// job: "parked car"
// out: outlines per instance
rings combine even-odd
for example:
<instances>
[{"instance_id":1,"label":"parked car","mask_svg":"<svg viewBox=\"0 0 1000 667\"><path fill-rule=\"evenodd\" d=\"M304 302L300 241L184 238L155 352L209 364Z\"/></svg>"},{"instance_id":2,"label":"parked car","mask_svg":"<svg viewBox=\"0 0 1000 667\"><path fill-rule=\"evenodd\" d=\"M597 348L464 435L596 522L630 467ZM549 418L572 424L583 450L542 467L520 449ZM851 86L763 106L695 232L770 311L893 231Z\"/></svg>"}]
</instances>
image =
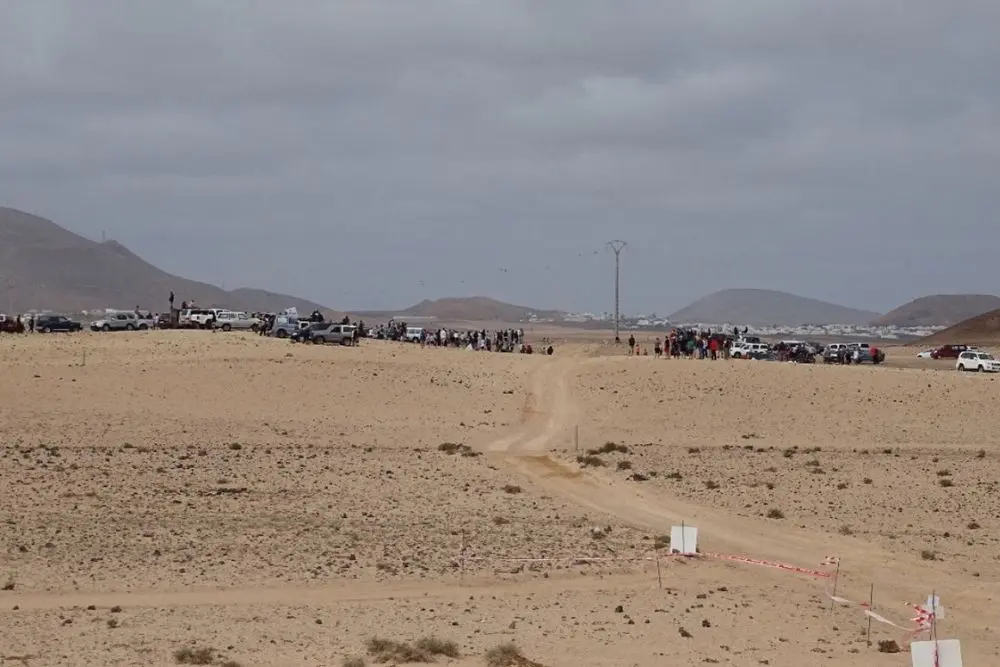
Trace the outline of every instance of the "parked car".
<instances>
[{"instance_id":1,"label":"parked car","mask_svg":"<svg viewBox=\"0 0 1000 667\"><path fill-rule=\"evenodd\" d=\"M239 330L250 330L255 328L259 323L258 319L244 312L220 311L215 315L214 328L220 329L224 331Z\"/></svg>"},{"instance_id":2,"label":"parked car","mask_svg":"<svg viewBox=\"0 0 1000 667\"><path fill-rule=\"evenodd\" d=\"M920 352L916 355L918 358L927 359L931 359L935 350L927 350Z\"/></svg>"},{"instance_id":3,"label":"parked car","mask_svg":"<svg viewBox=\"0 0 1000 667\"><path fill-rule=\"evenodd\" d=\"M960 353L956 365L956 369L960 371L985 372L1000 372L1000 361L996 360L993 355L986 352L974 350L968 350Z\"/></svg>"},{"instance_id":4,"label":"parked car","mask_svg":"<svg viewBox=\"0 0 1000 667\"><path fill-rule=\"evenodd\" d=\"M866 344L856 345L850 346L841 346L836 349L829 348L824 352L823 357L824 363L856 364L869 363L877 365L881 363L885 360L885 353L878 349L870 347Z\"/></svg>"},{"instance_id":5,"label":"parked car","mask_svg":"<svg viewBox=\"0 0 1000 667\"><path fill-rule=\"evenodd\" d=\"M950 345L944 345L931 352L931 359L958 359L961 353L969 349L967 345L948 344Z\"/></svg>"},{"instance_id":6,"label":"parked car","mask_svg":"<svg viewBox=\"0 0 1000 667\"><path fill-rule=\"evenodd\" d=\"M290 342L308 342L312 341L312 335L314 331L324 330L333 324L329 322L315 322L301 321L297 329L288 334Z\"/></svg>"},{"instance_id":7,"label":"parked car","mask_svg":"<svg viewBox=\"0 0 1000 667\"><path fill-rule=\"evenodd\" d=\"M770 353L770 346L765 343L739 341L732 346L731 351L731 357L735 359L750 358L760 358L766 356Z\"/></svg>"},{"instance_id":8,"label":"parked car","mask_svg":"<svg viewBox=\"0 0 1000 667\"><path fill-rule=\"evenodd\" d=\"M407 327L406 331L404 335L404 340L408 342L420 342L423 336L424 332L424 327Z\"/></svg>"},{"instance_id":9,"label":"parked car","mask_svg":"<svg viewBox=\"0 0 1000 667\"><path fill-rule=\"evenodd\" d=\"M150 325L144 320L140 320L133 311L123 311L121 312L107 314L104 318L97 320L91 323L90 328L93 331L119 331L126 330L131 331L148 329Z\"/></svg>"},{"instance_id":10,"label":"parked car","mask_svg":"<svg viewBox=\"0 0 1000 667\"><path fill-rule=\"evenodd\" d=\"M338 324L330 324L324 328L314 330L310 330L310 338L312 342L316 344L333 343L344 345L354 345L356 328L354 325Z\"/></svg>"},{"instance_id":11,"label":"parked car","mask_svg":"<svg viewBox=\"0 0 1000 667\"><path fill-rule=\"evenodd\" d=\"M35 330L40 333L61 332L73 332L82 331L83 327L82 323L72 320L65 316L53 314L44 314L37 317L35 323Z\"/></svg>"}]
</instances>

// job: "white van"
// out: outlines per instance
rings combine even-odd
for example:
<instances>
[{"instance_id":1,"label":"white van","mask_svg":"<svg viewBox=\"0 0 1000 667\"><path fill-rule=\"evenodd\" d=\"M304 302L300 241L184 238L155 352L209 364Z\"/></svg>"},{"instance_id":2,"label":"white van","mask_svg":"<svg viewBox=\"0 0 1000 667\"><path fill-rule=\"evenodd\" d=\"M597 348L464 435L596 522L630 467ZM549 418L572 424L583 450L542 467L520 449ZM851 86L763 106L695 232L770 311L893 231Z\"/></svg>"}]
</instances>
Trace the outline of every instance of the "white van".
<instances>
[{"instance_id":1,"label":"white van","mask_svg":"<svg viewBox=\"0 0 1000 667\"><path fill-rule=\"evenodd\" d=\"M404 340L408 342L419 342L422 340L424 332L424 327L408 327L404 336Z\"/></svg>"}]
</instances>

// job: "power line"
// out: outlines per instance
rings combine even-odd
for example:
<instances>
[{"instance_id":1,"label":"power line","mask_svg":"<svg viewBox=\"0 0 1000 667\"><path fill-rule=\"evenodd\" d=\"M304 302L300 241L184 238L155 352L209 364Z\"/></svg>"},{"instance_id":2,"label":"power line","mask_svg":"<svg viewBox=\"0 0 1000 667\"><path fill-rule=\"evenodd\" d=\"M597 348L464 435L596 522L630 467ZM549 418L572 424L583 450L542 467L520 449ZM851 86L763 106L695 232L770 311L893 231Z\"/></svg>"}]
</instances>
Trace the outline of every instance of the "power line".
<instances>
[{"instance_id":1,"label":"power line","mask_svg":"<svg viewBox=\"0 0 1000 667\"><path fill-rule=\"evenodd\" d=\"M628 244L622 240L612 240L606 244L615 254L614 308L615 342L620 343L619 331L620 319L619 296L620 298L620 256L622 249Z\"/></svg>"}]
</instances>

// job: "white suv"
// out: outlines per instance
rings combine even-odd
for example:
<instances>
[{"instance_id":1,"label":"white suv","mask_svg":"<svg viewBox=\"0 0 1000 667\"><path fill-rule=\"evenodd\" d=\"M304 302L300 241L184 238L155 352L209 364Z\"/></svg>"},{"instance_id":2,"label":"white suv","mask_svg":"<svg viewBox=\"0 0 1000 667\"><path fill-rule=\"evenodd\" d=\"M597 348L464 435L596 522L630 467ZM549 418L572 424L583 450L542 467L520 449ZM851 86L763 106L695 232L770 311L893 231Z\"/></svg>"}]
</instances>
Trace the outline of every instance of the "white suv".
<instances>
[{"instance_id":1,"label":"white suv","mask_svg":"<svg viewBox=\"0 0 1000 667\"><path fill-rule=\"evenodd\" d=\"M1000 361L996 360L991 354L982 351L972 350L968 350L960 353L956 365L956 369L960 371L989 372L1000 372Z\"/></svg>"},{"instance_id":2,"label":"white suv","mask_svg":"<svg viewBox=\"0 0 1000 667\"><path fill-rule=\"evenodd\" d=\"M249 315L245 312L219 311L215 316L214 327L223 331L238 330L249 330L255 328L259 323L258 319Z\"/></svg>"},{"instance_id":3,"label":"white suv","mask_svg":"<svg viewBox=\"0 0 1000 667\"><path fill-rule=\"evenodd\" d=\"M740 359L745 357L749 357L755 354L766 354L770 349L770 345L765 343L748 343L743 341L735 343L731 349L731 357L735 359Z\"/></svg>"}]
</instances>

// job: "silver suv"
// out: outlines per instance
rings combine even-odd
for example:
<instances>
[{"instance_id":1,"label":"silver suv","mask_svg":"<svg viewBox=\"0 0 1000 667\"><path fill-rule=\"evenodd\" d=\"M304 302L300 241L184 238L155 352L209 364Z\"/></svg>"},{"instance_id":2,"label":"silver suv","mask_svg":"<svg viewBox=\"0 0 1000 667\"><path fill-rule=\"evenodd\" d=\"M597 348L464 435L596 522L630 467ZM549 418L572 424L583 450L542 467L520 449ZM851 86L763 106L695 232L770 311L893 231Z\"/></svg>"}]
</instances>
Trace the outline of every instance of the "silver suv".
<instances>
[{"instance_id":1,"label":"silver suv","mask_svg":"<svg viewBox=\"0 0 1000 667\"><path fill-rule=\"evenodd\" d=\"M119 331L145 330L149 328L148 322L144 320L140 320L134 312L122 311L124 312L110 313L103 318L91 323L90 328L93 331L102 331L106 332L114 330Z\"/></svg>"},{"instance_id":2,"label":"silver suv","mask_svg":"<svg viewBox=\"0 0 1000 667\"><path fill-rule=\"evenodd\" d=\"M333 343L338 343L342 345L353 345L355 341L355 336L356 326L347 324L335 324L331 323L324 327L310 330L309 334L312 342L316 344Z\"/></svg>"}]
</instances>

